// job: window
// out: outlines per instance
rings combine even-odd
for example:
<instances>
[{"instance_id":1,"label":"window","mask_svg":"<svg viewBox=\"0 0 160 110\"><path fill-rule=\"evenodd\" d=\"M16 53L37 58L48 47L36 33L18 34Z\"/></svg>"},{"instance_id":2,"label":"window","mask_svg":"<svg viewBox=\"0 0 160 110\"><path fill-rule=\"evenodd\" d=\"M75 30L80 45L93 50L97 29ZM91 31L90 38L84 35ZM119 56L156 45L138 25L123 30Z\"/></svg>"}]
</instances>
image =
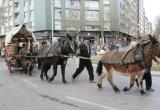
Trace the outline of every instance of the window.
<instances>
[{"instance_id":1,"label":"window","mask_svg":"<svg viewBox=\"0 0 160 110\"><path fill-rule=\"evenodd\" d=\"M90 0L92 1L85 1L85 8L91 10L99 10L99 1L94 1Z\"/></svg>"},{"instance_id":2,"label":"window","mask_svg":"<svg viewBox=\"0 0 160 110\"><path fill-rule=\"evenodd\" d=\"M54 0L54 6L57 7L61 7L61 0Z\"/></svg>"},{"instance_id":3,"label":"window","mask_svg":"<svg viewBox=\"0 0 160 110\"><path fill-rule=\"evenodd\" d=\"M109 13L110 11L110 7L109 6L105 6L104 9L104 13Z\"/></svg>"},{"instance_id":4,"label":"window","mask_svg":"<svg viewBox=\"0 0 160 110\"><path fill-rule=\"evenodd\" d=\"M15 13L14 15L14 19L18 19L18 17L19 13Z\"/></svg>"},{"instance_id":5,"label":"window","mask_svg":"<svg viewBox=\"0 0 160 110\"><path fill-rule=\"evenodd\" d=\"M104 0L104 4L107 5L105 4L110 4L110 0Z\"/></svg>"},{"instance_id":6,"label":"window","mask_svg":"<svg viewBox=\"0 0 160 110\"><path fill-rule=\"evenodd\" d=\"M110 28L110 22L104 22L104 28L105 30L109 30Z\"/></svg>"},{"instance_id":7,"label":"window","mask_svg":"<svg viewBox=\"0 0 160 110\"><path fill-rule=\"evenodd\" d=\"M66 18L70 20L80 20L80 10L66 10Z\"/></svg>"},{"instance_id":8,"label":"window","mask_svg":"<svg viewBox=\"0 0 160 110\"><path fill-rule=\"evenodd\" d=\"M71 8L75 7L77 7L75 8L80 7L80 0L66 0L65 4L66 2L66 8Z\"/></svg>"},{"instance_id":9,"label":"window","mask_svg":"<svg viewBox=\"0 0 160 110\"><path fill-rule=\"evenodd\" d=\"M55 30L61 30L61 21L55 21Z\"/></svg>"},{"instance_id":10,"label":"window","mask_svg":"<svg viewBox=\"0 0 160 110\"><path fill-rule=\"evenodd\" d=\"M24 7L28 6L27 5L27 0L25 0L24 3Z\"/></svg>"},{"instance_id":11,"label":"window","mask_svg":"<svg viewBox=\"0 0 160 110\"><path fill-rule=\"evenodd\" d=\"M29 13L29 17L32 18L33 18L34 14L34 11L32 9Z\"/></svg>"},{"instance_id":12,"label":"window","mask_svg":"<svg viewBox=\"0 0 160 110\"><path fill-rule=\"evenodd\" d=\"M85 14L85 20L90 21L99 21L99 11L86 11Z\"/></svg>"},{"instance_id":13,"label":"window","mask_svg":"<svg viewBox=\"0 0 160 110\"><path fill-rule=\"evenodd\" d=\"M55 19L61 19L61 9L55 9Z\"/></svg>"},{"instance_id":14,"label":"window","mask_svg":"<svg viewBox=\"0 0 160 110\"><path fill-rule=\"evenodd\" d=\"M110 13L104 13L104 21L110 21Z\"/></svg>"},{"instance_id":15,"label":"window","mask_svg":"<svg viewBox=\"0 0 160 110\"><path fill-rule=\"evenodd\" d=\"M28 16L28 12L25 12L24 14L24 18L25 20Z\"/></svg>"},{"instance_id":16,"label":"window","mask_svg":"<svg viewBox=\"0 0 160 110\"><path fill-rule=\"evenodd\" d=\"M17 8L18 6L18 2L16 2L15 4L14 2L14 7Z\"/></svg>"}]
</instances>

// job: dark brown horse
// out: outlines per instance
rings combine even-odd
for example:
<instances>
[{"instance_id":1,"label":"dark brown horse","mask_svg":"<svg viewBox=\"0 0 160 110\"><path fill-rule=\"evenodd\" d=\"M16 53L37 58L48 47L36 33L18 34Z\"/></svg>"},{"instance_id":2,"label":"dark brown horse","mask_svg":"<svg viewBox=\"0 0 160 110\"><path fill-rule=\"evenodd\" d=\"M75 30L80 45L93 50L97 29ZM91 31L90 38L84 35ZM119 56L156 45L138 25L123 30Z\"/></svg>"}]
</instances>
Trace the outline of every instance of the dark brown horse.
<instances>
[{"instance_id":1,"label":"dark brown horse","mask_svg":"<svg viewBox=\"0 0 160 110\"><path fill-rule=\"evenodd\" d=\"M40 77L43 81L43 76L45 76L47 81L49 81L49 82L53 80L54 80L54 79L57 74L57 69L58 65L61 65L62 78L62 82L65 83L66 83L65 76L65 69L68 57L66 56L72 55L70 54L75 55L78 53L79 53L79 48L78 44L74 38L75 37L77 36L75 36L73 37L67 34L67 37L63 38L61 38L56 42L52 45L45 45L41 47L43 48L40 48L39 53L40 56L44 56L41 58L39 58L38 63L42 66L38 66L41 68L41 73ZM49 76L47 74L48 71L53 64L53 75L50 79Z\"/></svg>"},{"instance_id":2,"label":"dark brown horse","mask_svg":"<svg viewBox=\"0 0 160 110\"><path fill-rule=\"evenodd\" d=\"M114 84L112 77L113 70L120 72L124 75L130 76L130 86L124 88L124 91L128 91L133 87L136 75L138 78L138 82L141 88L140 93L143 94L145 93L143 87L143 77L146 67L152 64L152 58L155 57L160 57L160 45L157 39L149 35L148 40L144 42L137 45L137 47L127 52L123 51L119 52L106 52L101 59L98 64L97 68L97 72L100 77L99 78L97 86L100 88L102 88L102 81L105 76L105 73L102 72L103 65L107 71L108 75L108 80L115 92L119 92L119 91L118 87ZM137 57L137 55L140 56L142 57ZM136 52L140 54L135 54Z\"/></svg>"}]
</instances>

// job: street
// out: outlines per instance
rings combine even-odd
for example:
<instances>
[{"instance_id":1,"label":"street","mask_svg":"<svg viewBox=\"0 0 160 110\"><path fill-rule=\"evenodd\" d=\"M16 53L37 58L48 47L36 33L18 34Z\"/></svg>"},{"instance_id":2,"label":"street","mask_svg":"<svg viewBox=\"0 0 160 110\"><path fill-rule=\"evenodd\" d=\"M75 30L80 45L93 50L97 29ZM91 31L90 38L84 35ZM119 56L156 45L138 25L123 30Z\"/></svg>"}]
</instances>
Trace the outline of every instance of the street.
<instances>
[{"instance_id":1,"label":"street","mask_svg":"<svg viewBox=\"0 0 160 110\"><path fill-rule=\"evenodd\" d=\"M136 85L128 92L124 92L122 91L125 86L129 86L129 77L123 76L114 72L114 78L113 76L114 81L117 85L121 91L120 93L115 93L105 77L103 84L103 90L98 90L96 84L89 83L89 77L87 71L83 71L74 84L70 78L75 71L78 65L78 59L74 58L75 59L69 59L66 68L66 79L68 82L67 84L63 84L61 80L61 75L60 68L58 68L58 73L54 80L50 84L46 81L41 81L40 77L40 71L35 68L33 72L33 77L23 73L21 69L14 69L12 75L10 74L4 61L4 59L0 59L0 110L159 110L160 104L160 74L153 74L153 86L154 92L148 92L143 96L140 94ZM95 72L96 65L92 65L94 66L94 72L95 78L97 81L97 76ZM50 69L49 74L52 75L52 69Z\"/></svg>"}]
</instances>

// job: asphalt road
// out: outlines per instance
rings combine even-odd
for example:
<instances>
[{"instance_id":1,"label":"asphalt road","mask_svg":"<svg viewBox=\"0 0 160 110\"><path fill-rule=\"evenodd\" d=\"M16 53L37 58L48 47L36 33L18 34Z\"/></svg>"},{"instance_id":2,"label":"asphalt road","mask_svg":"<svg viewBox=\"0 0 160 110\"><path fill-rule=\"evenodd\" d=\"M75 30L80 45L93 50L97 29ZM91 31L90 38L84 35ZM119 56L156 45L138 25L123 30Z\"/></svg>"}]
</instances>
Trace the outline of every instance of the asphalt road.
<instances>
[{"instance_id":1,"label":"asphalt road","mask_svg":"<svg viewBox=\"0 0 160 110\"><path fill-rule=\"evenodd\" d=\"M129 85L129 78L121 75L114 72L114 80L117 85L121 91L121 93L115 93L110 85L106 79L103 84L103 90L98 90L95 84L89 83L89 78L86 70L82 72L78 79L75 83L72 83L71 77L75 70L78 65L78 59L69 59L66 69L66 79L68 82L67 84L63 84L61 80L61 76L60 69L58 69L58 73L53 82L49 83L46 81L41 81L39 77L41 72L34 68L33 77L23 73L20 69L14 69L14 73L11 75L8 71L3 59L0 59L0 110L159 110L160 104L160 75L153 75L153 84L154 92L148 92L143 96L138 92L138 88L135 86L128 92L122 92L122 90L125 86ZM49 72L49 74L52 74L52 68ZM97 79L97 75L95 73L95 79ZM95 65L94 68L95 70Z\"/></svg>"}]
</instances>

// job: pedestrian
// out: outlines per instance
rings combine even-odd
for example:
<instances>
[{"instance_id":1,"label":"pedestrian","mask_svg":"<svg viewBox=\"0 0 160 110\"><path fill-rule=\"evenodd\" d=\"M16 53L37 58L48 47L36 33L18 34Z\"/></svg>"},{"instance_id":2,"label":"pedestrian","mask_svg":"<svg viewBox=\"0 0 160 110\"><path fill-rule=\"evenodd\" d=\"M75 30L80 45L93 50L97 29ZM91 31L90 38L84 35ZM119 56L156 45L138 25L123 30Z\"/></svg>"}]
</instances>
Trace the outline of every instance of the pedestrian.
<instances>
[{"instance_id":1,"label":"pedestrian","mask_svg":"<svg viewBox=\"0 0 160 110\"><path fill-rule=\"evenodd\" d=\"M4 58L5 56L5 48L4 46L1 50L1 57Z\"/></svg>"},{"instance_id":2,"label":"pedestrian","mask_svg":"<svg viewBox=\"0 0 160 110\"><path fill-rule=\"evenodd\" d=\"M89 76L90 83L96 83L96 81L94 79L93 68L92 63L90 58L91 56L91 49L89 44L89 40L84 40L84 44L83 42L80 46L80 56L82 57L89 58L87 59L80 58L79 61L79 66L76 70L75 72L72 76L72 77L73 83L77 77L84 69L86 66Z\"/></svg>"}]
</instances>

